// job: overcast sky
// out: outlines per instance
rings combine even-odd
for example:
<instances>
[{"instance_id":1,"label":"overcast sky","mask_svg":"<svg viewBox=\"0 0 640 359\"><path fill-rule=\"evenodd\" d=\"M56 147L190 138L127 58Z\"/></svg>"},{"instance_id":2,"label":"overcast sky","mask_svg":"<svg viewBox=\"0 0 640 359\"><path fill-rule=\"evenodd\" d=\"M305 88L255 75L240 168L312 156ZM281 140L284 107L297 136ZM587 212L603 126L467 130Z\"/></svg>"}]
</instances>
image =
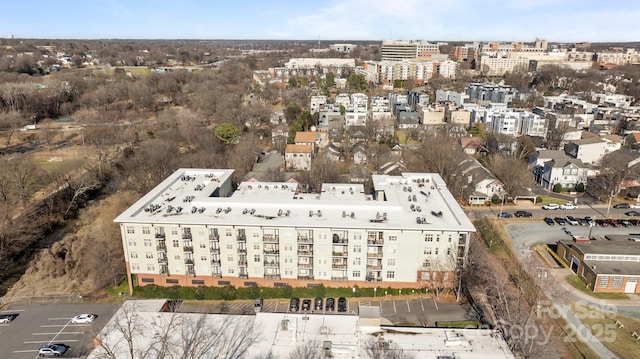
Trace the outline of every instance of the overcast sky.
<instances>
[{"instance_id":1,"label":"overcast sky","mask_svg":"<svg viewBox=\"0 0 640 359\"><path fill-rule=\"evenodd\" d=\"M4 2L0 19L0 37L51 38L210 39L257 39L352 40L415 39L460 41L465 40L534 41L537 36L553 42L604 41L640 41L640 0L354 0L238 0L234 1L202 0L167 1L163 0L59 0L55 1L35 0L12 0Z\"/></svg>"}]
</instances>

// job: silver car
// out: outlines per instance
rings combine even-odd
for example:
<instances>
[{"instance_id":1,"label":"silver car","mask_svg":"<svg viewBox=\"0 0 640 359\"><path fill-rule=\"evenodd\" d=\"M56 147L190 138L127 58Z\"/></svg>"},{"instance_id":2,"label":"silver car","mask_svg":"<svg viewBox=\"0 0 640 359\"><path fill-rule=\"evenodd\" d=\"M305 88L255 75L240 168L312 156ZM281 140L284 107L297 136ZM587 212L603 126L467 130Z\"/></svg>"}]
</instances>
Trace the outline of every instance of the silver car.
<instances>
[{"instance_id":1,"label":"silver car","mask_svg":"<svg viewBox=\"0 0 640 359\"><path fill-rule=\"evenodd\" d=\"M47 356L58 357L63 355L68 351L70 347L64 344L48 344L40 347L39 352L39 356L42 357Z\"/></svg>"}]
</instances>

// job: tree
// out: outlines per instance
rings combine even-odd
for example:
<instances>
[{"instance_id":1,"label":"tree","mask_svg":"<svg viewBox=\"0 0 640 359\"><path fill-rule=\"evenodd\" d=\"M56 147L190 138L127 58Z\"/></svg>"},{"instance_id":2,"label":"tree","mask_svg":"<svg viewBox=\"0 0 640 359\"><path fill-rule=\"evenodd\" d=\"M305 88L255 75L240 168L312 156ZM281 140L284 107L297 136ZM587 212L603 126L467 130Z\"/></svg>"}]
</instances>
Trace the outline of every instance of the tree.
<instances>
[{"instance_id":1,"label":"tree","mask_svg":"<svg viewBox=\"0 0 640 359\"><path fill-rule=\"evenodd\" d=\"M561 193L563 189L562 185L560 183L556 183L553 187L553 192L557 193Z\"/></svg>"},{"instance_id":2,"label":"tree","mask_svg":"<svg viewBox=\"0 0 640 359\"><path fill-rule=\"evenodd\" d=\"M397 344L392 342L387 342L381 337L372 337L364 342L364 351L368 358L373 359L410 359L415 357L409 353L405 353L401 347Z\"/></svg>"},{"instance_id":3,"label":"tree","mask_svg":"<svg viewBox=\"0 0 640 359\"><path fill-rule=\"evenodd\" d=\"M302 109L294 102L290 102L287 106L284 112L285 118L287 122L287 123L291 124L293 122L297 119L298 119L302 112Z\"/></svg>"},{"instance_id":4,"label":"tree","mask_svg":"<svg viewBox=\"0 0 640 359\"><path fill-rule=\"evenodd\" d=\"M558 150L561 144L564 139L565 134L569 131L569 121L563 121L562 122L556 123L555 126L549 126L551 127L547 134L547 148L554 150Z\"/></svg>"},{"instance_id":5,"label":"tree","mask_svg":"<svg viewBox=\"0 0 640 359\"><path fill-rule=\"evenodd\" d=\"M522 159L498 153L492 155L489 159L488 166L489 170L502 182L505 194L512 198L519 194L522 188L532 186L532 179L528 170L527 163Z\"/></svg>"},{"instance_id":6,"label":"tree","mask_svg":"<svg viewBox=\"0 0 640 359\"><path fill-rule=\"evenodd\" d=\"M364 75L363 74L359 74L353 73L347 79L347 85L355 91L358 92L366 92L369 87L368 83Z\"/></svg>"},{"instance_id":7,"label":"tree","mask_svg":"<svg viewBox=\"0 0 640 359\"><path fill-rule=\"evenodd\" d=\"M240 131L238 127L233 124L229 123L223 123L215 129L214 133L217 138L224 143L228 145L235 143L239 140L240 136Z\"/></svg>"},{"instance_id":8,"label":"tree","mask_svg":"<svg viewBox=\"0 0 640 359\"><path fill-rule=\"evenodd\" d=\"M487 136L485 129L483 124L479 122L475 122L469 131L469 134L480 137L486 140Z\"/></svg>"}]
</instances>

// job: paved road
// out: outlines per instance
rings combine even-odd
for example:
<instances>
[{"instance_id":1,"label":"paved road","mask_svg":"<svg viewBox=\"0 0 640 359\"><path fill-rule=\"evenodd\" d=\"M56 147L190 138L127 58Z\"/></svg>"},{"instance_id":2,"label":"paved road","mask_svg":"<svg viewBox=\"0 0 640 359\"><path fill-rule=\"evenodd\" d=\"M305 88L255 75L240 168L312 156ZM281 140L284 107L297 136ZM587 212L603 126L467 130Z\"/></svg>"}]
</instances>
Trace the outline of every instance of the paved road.
<instances>
[{"instance_id":1,"label":"paved road","mask_svg":"<svg viewBox=\"0 0 640 359\"><path fill-rule=\"evenodd\" d=\"M38 348L42 345L52 343L63 343L69 345L72 349L64 356L68 358L74 357L79 358L86 357L93 348L93 340L97 334L104 326L117 310L118 305L114 304L32 304L30 305L13 305L8 308L3 308L3 313L13 313L18 315L11 323L0 325L0 357L8 359L33 359L38 357ZM91 324L71 324L71 318L81 313L90 313L97 314L98 318Z\"/></svg>"}]
</instances>

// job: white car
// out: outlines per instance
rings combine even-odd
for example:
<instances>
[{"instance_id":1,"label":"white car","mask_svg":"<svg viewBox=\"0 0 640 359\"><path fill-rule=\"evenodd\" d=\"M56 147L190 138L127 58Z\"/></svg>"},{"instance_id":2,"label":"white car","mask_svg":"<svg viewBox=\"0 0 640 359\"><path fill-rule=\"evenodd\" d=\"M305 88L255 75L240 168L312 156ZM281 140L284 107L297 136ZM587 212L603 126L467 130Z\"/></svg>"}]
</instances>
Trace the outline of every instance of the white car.
<instances>
[{"instance_id":1,"label":"white car","mask_svg":"<svg viewBox=\"0 0 640 359\"><path fill-rule=\"evenodd\" d=\"M71 319L71 323L76 324L85 324L93 322L93 320L98 316L94 314L80 314Z\"/></svg>"},{"instance_id":2,"label":"white car","mask_svg":"<svg viewBox=\"0 0 640 359\"><path fill-rule=\"evenodd\" d=\"M547 210L555 210L560 208L560 206L556 203L550 203L541 207L544 209Z\"/></svg>"},{"instance_id":3,"label":"white car","mask_svg":"<svg viewBox=\"0 0 640 359\"><path fill-rule=\"evenodd\" d=\"M570 202L568 202L564 204L559 206L560 209L569 210L573 210L577 208L577 207L574 203Z\"/></svg>"},{"instance_id":4,"label":"white car","mask_svg":"<svg viewBox=\"0 0 640 359\"><path fill-rule=\"evenodd\" d=\"M630 208L636 209L640 208L640 203L636 203L634 204L630 204Z\"/></svg>"}]
</instances>

